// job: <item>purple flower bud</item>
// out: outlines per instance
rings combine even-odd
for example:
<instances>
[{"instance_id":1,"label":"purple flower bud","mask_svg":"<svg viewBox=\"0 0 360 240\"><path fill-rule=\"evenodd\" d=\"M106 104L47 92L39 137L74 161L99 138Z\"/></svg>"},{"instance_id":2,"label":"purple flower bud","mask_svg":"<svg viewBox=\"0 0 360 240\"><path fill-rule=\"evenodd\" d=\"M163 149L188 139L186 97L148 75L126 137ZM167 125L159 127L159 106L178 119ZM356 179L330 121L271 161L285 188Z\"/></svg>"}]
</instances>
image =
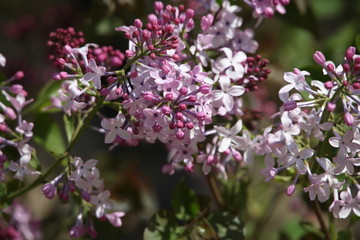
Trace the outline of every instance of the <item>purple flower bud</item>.
<instances>
[{"instance_id":1,"label":"purple flower bud","mask_svg":"<svg viewBox=\"0 0 360 240\"><path fill-rule=\"evenodd\" d=\"M283 105L285 111L290 111L295 109L296 107L297 109L297 103L294 101L288 101L290 102L285 102Z\"/></svg>"},{"instance_id":2,"label":"purple flower bud","mask_svg":"<svg viewBox=\"0 0 360 240\"><path fill-rule=\"evenodd\" d=\"M345 57L347 60L351 60L355 54L356 50L356 48L352 46L350 46L347 50L345 56Z\"/></svg>"},{"instance_id":3,"label":"purple flower bud","mask_svg":"<svg viewBox=\"0 0 360 240\"><path fill-rule=\"evenodd\" d=\"M185 134L182 130L178 130L176 133L176 137L179 141L180 140L184 139L185 135Z\"/></svg>"},{"instance_id":4,"label":"purple flower bud","mask_svg":"<svg viewBox=\"0 0 360 240\"><path fill-rule=\"evenodd\" d=\"M115 89L115 94L117 95L121 95L122 93L122 88L120 87Z\"/></svg>"},{"instance_id":5,"label":"purple flower bud","mask_svg":"<svg viewBox=\"0 0 360 240\"><path fill-rule=\"evenodd\" d=\"M213 22L214 18L214 16L210 14L206 15L208 16L203 16L201 20L201 27L203 31L204 31L208 30L211 26Z\"/></svg>"},{"instance_id":6,"label":"purple flower bud","mask_svg":"<svg viewBox=\"0 0 360 240\"><path fill-rule=\"evenodd\" d=\"M71 54L73 50L72 49L69 45L65 45L64 48L64 52L67 54Z\"/></svg>"},{"instance_id":7,"label":"purple flower bud","mask_svg":"<svg viewBox=\"0 0 360 240\"><path fill-rule=\"evenodd\" d=\"M204 83L200 85L200 92L203 94L207 94L211 92L211 88L209 84Z\"/></svg>"},{"instance_id":8,"label":"purple flower bud","mask_svg":"<svg viewBox=\"0 0 360 240\"><path fill-rule=\"evenodd\" d=\"M322 65L320 66L324 66L326 59L322 52L318 51L316 51L313 56L313 58L317 64Z\"/></svg>"},{"instance_id":9,"label":"purple flower bud","mask_svg":"<svg viewBox=\"0 0 360 240\"><path fill-rule=\"evenodd\" d=\"M180 103L178 107L181 111L185 111L183 110L187 109L187 105L183 103L182 103L181 104Z\"/></svg>"},{"instance_id":10,"label":"purple flower bud","mask_svg":"<svg viewBox=\"0 0 360 240\"><path fill-rule=\"evenodd\" d=\"M187 9L186 12L186 17L189 18L193 18L194 16L194 10L192 9Z\"/></svg>"},{"instance_id":11,"label":"purple flower bud","mask_svg":"<svg viewBox=\"0 0 360 240\"><path fill-rule=\"evenodd\" d=\"M111 91L107 88L103 88L103 90L102 88L100 92L101 96L107 96L110 92Z\"/></svg>"},{"instance_id":12,"label":"purple flower bud","mask_svg":"<svg viewBox=\"0 0 360 240\"><path fill-rule=\"evenodd\" d=\"M235 150L232 151L232 156L233 156L235 160L239 162L243 160L242 154L239 152Z\"/></svg>"},{"instance_id":13,"label":"purple flower bud","mask_svg":"<svg viewBox=\"0 0 360 240\"><path fill-rule=\"evenodd\" d=\"M154 3L154 7L155 11L159 11L158 12L162 10L164 6L163 7L163 3L159 1L155 1Z\"/></svg>"},{"instance_id":14,"label":"purple flower bud","mask_svg":"<svg viewBox=\"0 0 360 240\"><path fill-rule=\"evenodd\" d=\"M360 82L356 82L352 84L353 88L357 90L360 89Z\"/></svg>"},{"instance_id":15,"label":"purple flower bud","mask_svg":"<svg viewBox=\"0 0 360 240\"><path fill-rule=\"evenodd\" d=\"M173 94L171 93L166 93L165 98L167 101L172 101L174 98Z\"/></svg>"},{"instance_id":16,"label":"purple flower bud","mask_svg":"<svg viewBox=\"0 0 360 240\"><path fill-rule=\"evenodd\" d=\"M64 71L60 72L59 74L61 78L61 79L65 79L68 78L68 73L66 72L62 72Z\"/></svg>"},{"instance_id":17,"label":"purple flower bud","mask_svg":"<svg viewBox=\"0 0 360 240\"><path fill-rule=\"evenodd\" d=\"M290 0L280 0L280 3L283 5L288 5L290 2Z\"/></svg>"},{"instance_id":18,"label":"purple flower bud","mask_svg":"<svg viewBox=\"0 0 360 240\"><path fill-rule=\"evenodd\" d=\"M61 78L60 74L55 74L51 77L55 80L61 80Z\"/></svg>"},{"instance_id":19,"label":"purple flower bud","mask_svg":"<svg viewBox=\"0 0 360 240\"><path fill-rule=\"evenodd\" d=\"M215 159L214 155L210 155L208 156L207 156L206 160L206 164L209 165L214 164L215 163Z\"/></svg>"},{"instance_id":20,"label":"purple flower bud","mask_svg":"<svg viewBox=\"0 0 360 240\"><path fill-rule=\"evenodd\" d=\"M24 72L22 71L17 71L15 74L15 79L19 80L23 78L24 76Z\"/></svg>"},{"instance_id":21,"label":"purple flower bud","mask_svg":"<svg viewBox=\"0 0 360 240\"><path fill-rule=\"evenodd\" d=\"M17 118L17 116L15 112L12 108L8 107L5 107L4 110L5 116L10 119L13 120Z\"/></svg>"},{"instance_id":22,"label":"purple flower bud","mask_svg":"<svg viewBox=\"0 0 360 240\"><path fill-rule=\"evenodd\" d=\"M206 118L206 114L203 112L197 112L196 114L196 118L200 121L204 121Z\"/></svg>"},{"instance_id":23,"label":"purple flower bud","mask_svg":"<svg viewBox=\"0 0 360 240\"><path fill-rule=\"evenodd\" d=\"M197 101L197 97L195 95L191 95L190 97L189 95L188 101L191 102L196 102Z\"/></svg>"},{"instance_id":24,"label":"purple flower bud","mask_svg":"<svg viewBox=\"0 0 360 240\"><path fill-rule=\"evenodd\" d=\"M180 94L182 95L186 95L188 92L188 88L184 86L185 87L181 87L179 91Z\"/></svg>"},{"instance_id":25,"label":"purple flower bud","mask_svg":"<svg viewBox=\"0 0 360 240\"><path fill-rule=\"evenodd\" d=\"M130 74L130 78L136 78L138 76L138 72L136 71L132 71Z\"/></svg>"},{"instance_id":26,"label":"purple flower bud","mask_svg":"<svg viewBox=\"0 0 360 240\"><path fill-rule=\"evenodd\" d=\"M190 130L193 129L194 125L192 122L186 122L185 127L186 125L186 128Z\"/></svg>"},{"instance_id":27,"label":"purple flower bud","mask_svg":"<svg viewBox=\"0 0 360 240\"><path fill-rule=\"evenodd\" d=\"M329 62L326 66L326 70L330 72L334 72L335 71L335 67L334 64L330 63Z\"/></svg>"},{"instance_id":28,"label":"purple flower bud","mask_svg":"<svg viewBox=\"0 0 360 240\"><path fill-rule=\"evenodd\" d=\"M51 199L53 199L56 193L56 187L51 183L47 183L43 186L42 191L46 198Z\"/></svg>"},{"instance_id":29,"label":"purple flower bud","mask_svg":"<svg viewBox=\"0 0 360 240\"><path fill-rule=\"evenodd\" d=\"M171 112L171 108L168 106L163 106L161 109L163 114L165 115L169 115Z\"/></svg>"},{"instance_id":30,"label":"purple flower bud","mask_svg":"<svg viewBox=\"0 0 360 240\"><path fill-rule=\"evenodd\" d=\"M344 115L344 121L347 126L352 126L354 122L354 118L353 115L348 112L347 111Z\"/></svg>"},{"instance_id":31,"label":"purple flower bud","mask_svg":"<svg viewBox=\"0 0 360 240\"><path fill-rule=\"evenodd\" d=\"M328 81L324 83L324 87L329 90L333 88L334 87L334 83L332 81Z\"/></svg>"},{"instance_id":32,"label":"purple flower bud","mask_svg":"<svg viewBox=\"0 0 360 240\"><path fill-rule=\"evenodd\" d=\"M187 164L186 163L185 170L185 171L189 172L193 172L194 168L194 166L191 162Z\"/></svg>"},{"instance_id":33,"label":"purple flower bud","mask_svg":"<svg viewBox=\"0 0 360 240\"><path fill-rule=\"evenodd\" d=\"M8 126L6 124L2 123L0 123L0 131L3 132L7 132L8 130Z\"/></svg>"},{"instance_id":34,"label":"purple flower bud","mask_svg":"<svg viewBox=\"0 0 360 240\"><path fill-rule=\"evenodd\" d=\"M286 190L286 195L291 196L292 196L295 191L295 185L293 184L289 186L288 186Z\"/></svg>"},{"instance_id":35,"label":"purple flower bud","mask_svg":"<svg viewBox=\"0 0 360 240\"><path fill-rule=\"evenodd\" d=\"M89 202L91 197L90 198L90 194L86 191L85 190L81 192L81 194L82 198L86 201Z\"/></svg>"},{"instance_id":36,"label":"purple flower bud","mask_svg":"<svg viewBox=\"0 0 360 240\"><path fill-rule=\"evenodd\" d=\"M335 111L336 107L336 104L331 102L328 102L327 105L326 109L331 112Z\"/></svg>"},{"instance_id":37,"label":"purple flower bud","mask_svg":"<svg viewBox=\"0 0 360 240\"><path fill-rule=\"evenodd\" d=\"M134 52L130 50L126 50L125 52L125 56L129 58L133 57L135 54Z\"/></svg>"},{"instance_id":38,"label":"purple flower bud","mask_svg":"<svg viewBox=\"0 0 360 240\"><path fill-rule=\"evenodd\" d=\"M135 19L134 22L134 26L139 29L142 28L143 24L141 20L139 19Z\"/></svg>"},{"instance_id":39,"label":"purple flower bud","mask_svg":"<svg viewBox=\"0 0 360 240\"><path fill-rule=\"evenodd\" d=\"M349 73L350 71L350 65L346 63L345 63L342 65L345 73Z\"/></svg>"},{"instance_id":40,"label":"purple flower bud","mask_svg":"<svg viewBox=\"0 0 360 240\"><path fill-rule=\"evenodd\" d=\"M22 85L18 84L15 84L10 87L10 91L15 94L20 94L24 95L24 91L25 92Z\"/></svg>"}]
</instances>

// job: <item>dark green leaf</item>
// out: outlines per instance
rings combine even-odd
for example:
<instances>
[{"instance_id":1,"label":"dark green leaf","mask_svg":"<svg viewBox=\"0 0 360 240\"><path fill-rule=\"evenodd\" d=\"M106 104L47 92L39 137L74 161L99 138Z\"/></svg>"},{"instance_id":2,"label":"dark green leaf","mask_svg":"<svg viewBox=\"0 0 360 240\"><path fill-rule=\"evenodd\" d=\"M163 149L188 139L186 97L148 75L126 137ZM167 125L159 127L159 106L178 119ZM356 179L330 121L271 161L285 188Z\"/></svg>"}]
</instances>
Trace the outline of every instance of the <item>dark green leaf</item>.
<instances>
[{"instance_id":1,"label":"dark green leaf","mask_svg":"<svg viewBox=\"0 0 360 240\"><path fill-rule=\"evenodd\" d=\"M342 230L344 231L340 231L338 234L338 240L352 240L354 239L352 234L351 230Z\"/></svg>"},{"instance_id":2,"label":"dark green leaf","mask_svg":"<svg viewBox=\"0 0 360 240\"><path fill-rule=\"evenodd\" d=\"M175 217L172 213L168 211L163 210L153 215L149 221L144 233L144 240L186 240L184 239L178 238L178 237L182 231L183 232L184 228L178 226Z\"/></svg>"},{"instance_id":3,"label":"dark green leaf","mask_svg":"<svg viewBox=\"0 0 360 240\"><path fill-rule=\"evenodd\" d=\"M62 81L49 81L41 90L35 100L35 102L25 109L24 108L24 113L34 112L38 111L44 107L49 106L51 105L50 101L50 97L55 94L60 87Z\"/></svg>"},{"instance_id":4,"label":"dark green leaf","mask_svg":"<svg viewBox=\"0 0 360 240\"><path fill-rule=\"evenodd\" d=\"M7 185L4 183L0 183L0 203L3 203L3 201L5 198L7 194Z\"/></svg>"},{"instance_id":5,"label":"dark green leaf","mask_svg":"<svg viewBox=\"0 0 360 240\"><path fill-rule=\"evenodd\" d=\"M323 232L322 232L310 222L308 222L302 221L304 222L300 222L301 227L308 233L312 233L312 234L317 236L319 239L323 239L325 237Z\"/></svg>"},{"instance_id":6,"label":"dark green leaf","mask_svg":"<svg viewBox=\"0 0 360 240\"><path fill-rule=\"evenodd\" d=\"M216 232L218 236L221 240L235 240L233 239L240 240L245 239L244 232L244 226L243 222L239 219L239 217L228 212L215 212L209 217L209 221L213 227Z\"/></svg>"},{"instance_id":7,"label":"dark green leaf","mask_svg":"<svg viewBox=\"0 0 360 240\"><path fill-rule=\"evenodd\" d=\"M64 113L63 121L64 119L64 124L66 136L67 138L67 142L70 142L72 138L75 128L75 115L69 116L65 114Z\"/></svg>"},{"instance_id":8,"label":"dark green leaf","mask_svg":"<svg viewBox=\"0 0 360 240\"><path fill-rule=\"evenodd\" d=\"M45 113L40 113L36 115L34 122L34 139L37 143L42 145L47 151L57 153L63 153L65 150L65 144L63 140L63 135L60 128L58 124L49 114Z\"/></svg>"},{"instance_id":9,"label":"dark green leaf","mask_svg":"<svg viewBox=\"0 0 360 240\"><path fill-rule=\"evenodd\" d=\"M185 221L189 220L197 216L200 211L200 207L197 196L196 195L194 191L187 187L185 181L180 181L176 187L175 188L173 193L172 202L173 208L177 219Z\"/></svg>"},{"instance_id":10,"label":"dark green leaf","mask_svg":"<svg viewBox=\"0 0 360 240\"><path fill-rule=\"evenodd\" d=\"M359 52L360 48L360 33L356 35L355 42L356 47L358 50Z\"/></svg>"}]
</instances>

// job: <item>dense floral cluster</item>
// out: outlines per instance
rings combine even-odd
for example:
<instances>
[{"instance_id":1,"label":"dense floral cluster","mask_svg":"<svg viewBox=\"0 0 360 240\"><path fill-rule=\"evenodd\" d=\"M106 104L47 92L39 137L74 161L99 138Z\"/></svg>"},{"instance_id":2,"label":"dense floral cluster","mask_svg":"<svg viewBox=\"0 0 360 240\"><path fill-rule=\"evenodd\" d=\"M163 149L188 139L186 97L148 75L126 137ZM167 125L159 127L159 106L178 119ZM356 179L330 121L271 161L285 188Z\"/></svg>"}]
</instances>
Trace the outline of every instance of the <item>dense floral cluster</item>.
<instances>
[{"instance_id":1,"label":"dense floral cluster","mask_svg":"<svg viewBox=\"0 0 360 240\"><path fill-rule=\"evenodd\" d=\"M288 187L287 194L292 195L300 176L307 175L309 184L304 191L309 193L310 199L324 202L331 199L332 203L329 209L338 218L347 218L352 210L358 216L360 216L360 186L357 180L359 173L356 167L360 165L360 159L359 155L360 149L359 109L360 105L359 96L359 82L360 56L356 54L356 49L350 46L346 52L343 64L336 67L334 63L326 60L324 55L320 52L314 53L314 59L323 69L324 75L328 76L328 81L306 80L310 73L296 69L292 72L285 73L284 80L289 83L279 90L279 97L284 102L278 114L281 121L280 127L273 127L265 131L266 145L265 157L266 167L262 172L268 181L280 174L285 170L295 169L294 181L292 185Z\"/></svg>"}]
</instances>

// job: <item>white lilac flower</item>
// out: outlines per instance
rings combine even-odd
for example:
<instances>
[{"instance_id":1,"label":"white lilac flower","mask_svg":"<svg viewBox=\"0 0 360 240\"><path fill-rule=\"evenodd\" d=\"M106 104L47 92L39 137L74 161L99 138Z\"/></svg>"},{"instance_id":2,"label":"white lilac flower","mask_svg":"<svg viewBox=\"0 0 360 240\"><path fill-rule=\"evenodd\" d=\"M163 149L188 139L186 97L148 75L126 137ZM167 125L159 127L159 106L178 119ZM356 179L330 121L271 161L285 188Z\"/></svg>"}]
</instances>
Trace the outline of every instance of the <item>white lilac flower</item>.
<instances>
[{"instance_id":1,"label":"white lilac flower","mask_svg":"<svg viewBox=\"0 0 360 240\"><path fill-rule=\"evenodd\" d=\"M353 130L349 130L345 132L344 136L341 137L335 130L334 132L335 136L330 138L329 141L330 145L336 148L340 148L339 149L337 156L338 157L343 157L347 156L348 149L351 152L356 152L360 151L360 144L353 142L354 135L354 131Z\"/></svg>"},{"instance_id":2,"label":"white lilac flower","mask_svg":"<svg viewBox=\"0 0 360 240\"><path fill-rule=\"evenodd\" d=\"M111 209L114 207L112 203L109 200L110 195L110 191L106 190L107 191L102 192L97 195L91 195L91 197L90 202L96 206L96 208L95 213L97 218L100 218L105 215L105 210L107 209Z\"/></svg>"},{"instance_id":3,"label":"white lilac flower","mask_svg":"<svg viewBox=\"0 0 360 240\"><path fill-rule=\"evenodd\" d=\"M88 81L92 81L97 89L101 89L101 77L105 74L106 70L106 68L102 66L100 66L98 67L94 59L91 58L89 62L89 68L91 71L92 72L87 72L84 76L84 80L90 82Z\"/></svg>"},{"instance_id":4,"label":"white lilac flower","mask_svg":"<svg viewBox=\"0 0 360 240\"><path fill-rule=\"evenodd\" d=\"M343 204L339 212L339 218L347 218L351 212L352 210L359 218L360 216L360 192L359 190L355 198L353 198L349 189L346 191L344 191L340 193L340 197L343 202Z\"/></svg>"},{"instance_id":5,"label":"white lilac flower","mask_svg":"<svg viewBox=\"0 0 360 240\"><path fill-rule=\"evenodd\" d=\"M242 121L240 120L238 120L236 124L229 129L224 128L226 127L218 126L214 126L214 128L216 131L222 138L219 144L219 152L223 152L227 150L230 146L232 142L235 144L240 144L240 137L236 135L241 131L242 127Z\"/></svg>"},{"instance_id":6,"label":"white lilac flower","mask_svg":"<svg viewBox=\"0 0 360 240\"><path fill-rule=\"evenodd\" d=\"M130 139L132 138L131 133L121 127L125 124L125 117L123 114L119 113L115 118L110 119L106 119L106 118L101 121L101 126L107 131L105 138L105 143L113 143L117 136L118 136L125 140Z\"/></svg>"},{"instance_id":7,"label":"white lilac flower","mask_svg":"<svg viewBox=\"0 0 360 240\"><path fill-rule=\"evenodd\" d=\"M231 111L234 106L234 101L233 97L238 97L242 95L245 91L245 88L241 86L237 85L235 85L231 86L231 81L227 76L221 75L219 81L219 85L220 83L221 90L214 90L213 93L213 101L217 101L221 100L227 111Z\"/></svg>"}]
</instances>

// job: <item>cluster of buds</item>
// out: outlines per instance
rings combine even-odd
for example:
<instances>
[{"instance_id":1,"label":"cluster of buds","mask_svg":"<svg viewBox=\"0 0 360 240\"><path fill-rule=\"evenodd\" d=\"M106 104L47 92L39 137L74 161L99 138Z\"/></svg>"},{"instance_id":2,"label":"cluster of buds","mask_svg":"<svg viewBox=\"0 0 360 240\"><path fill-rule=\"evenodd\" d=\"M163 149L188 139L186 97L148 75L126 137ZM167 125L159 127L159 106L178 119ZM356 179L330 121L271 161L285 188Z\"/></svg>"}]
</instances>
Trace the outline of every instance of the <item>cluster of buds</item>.
<instances>
[{"instance_id":1,"label":"cluster of buds","mask_svg":"<svg viewBox=\"0 0 360 240\"><path fill-rule=\"evenodd\" d=\"M277 12L281 14L285 14L286 12L285 8L284 6L288 5L290 2L290 0L244 0L244 2L254 8L254 15L256 16L260 16L268 18L272 18L276 11Z\"/></svg>"},{"instance_id":2,"label":"cluster of buds","mask_svg":"<svg viewBox=\"0 0 360 240\"><path fill-rule=\"evenodd\" d=\"M325 56L320 52L314 53L314 59L323 69L324 77L328 77L328 81L311 80L306 82L306 77L310 77L310 73L296 69L292 72L285 73L284 79L289 83L279 90L280 99L284 102L278 114L281 121L281 127L272 127L266 133L268 150L265 157L266 167L262 172L268 180L283 174L284 170L294 169L294 180L287 190L287 195L292 195L300 177L307 176L308 184L303 191L308 192L311 200L317 200L321 202L332 201L329 209L336 218L347 218L352 211L360 217L360 186L358 182L359 170L355 167L360 166L360 138L359 111L360 107L359 90L359 80L360 58L354 47L349 47L345 54L344 63L336 67L334 63L326 60Z\"/></svg>"}]
</instances>

